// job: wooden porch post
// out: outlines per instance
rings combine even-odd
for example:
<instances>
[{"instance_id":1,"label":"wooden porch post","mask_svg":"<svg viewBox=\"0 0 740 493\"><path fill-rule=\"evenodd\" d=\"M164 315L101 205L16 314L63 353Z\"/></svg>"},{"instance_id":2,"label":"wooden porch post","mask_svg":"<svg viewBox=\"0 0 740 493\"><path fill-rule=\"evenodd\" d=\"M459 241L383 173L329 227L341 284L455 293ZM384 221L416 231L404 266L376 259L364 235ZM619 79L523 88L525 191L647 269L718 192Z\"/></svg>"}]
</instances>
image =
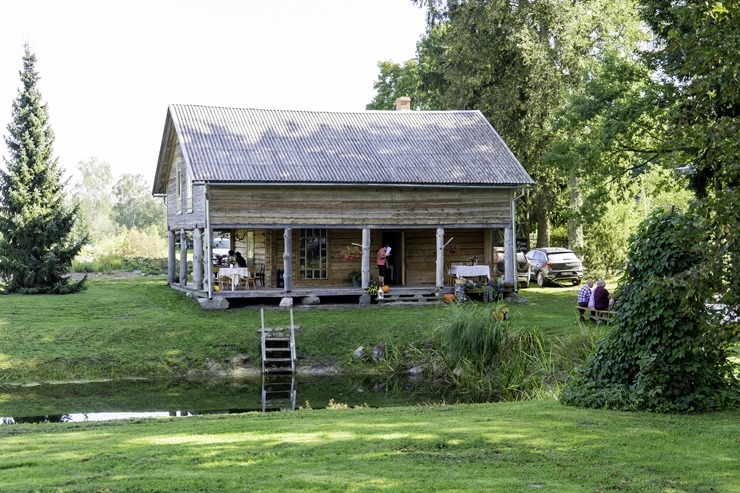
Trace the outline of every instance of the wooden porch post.
<instances>
[{"instance_id":1,"label":"wooden porch post","mask_svg":"<svg viewBox=\"0 0 740 493\"><path fill-rule=\"evenodd\" d=\"M438 227L436 234L436 245L437 249L436 262L436 286L438 290L443 288L444 284L444 228Z\"/></svg>"},{"instance_id":2,"label":"wooden porch post","mask_svg":"<svg viewBox=\"0 0 740 493\"><path fill-rule=\"evenodd\" d=\"M168 257L167 280L168 284L174 284L175 268L176 263L175 258L176 253L175 236L173 231L169 230L167 233L168 245Z\"/></svg>"},{"instance_id":3,"label":"wooden porch post","mask_svg":"<svg viewBox=\"0 0 740 493\"><path fill-rule=\"evenodd\" d=\"M292 280L293 276L292 271L292 228L285 228L284 233L284 243L285 247L283 255L284 279L284 291L288 292L292 291Z\"/></svg>"},{"instance_id":4,"label":"wooden porch post","mask_svg":"<svg viewBox=\"0 0 740 493\"><path fill-rule=\"evenodd\" d=\"M483 262L488 265L492 264L494 260L493 255L493 250L494 242L493 238L494 234L494 228L484 229L484 249Z\"/></svg>"},{"instance_id":5,"label":"wooden porch post","mask_svg":"<svg viewBox=\"0 0 740 493\"><path fill-rule=\"evenodd\" d=\"M186 286L187 274L187 251L188 251L186 234L184 229L180 228L180 236L181 250L180 254L179 285L184 287Z\"/></svg>"},{"instance_id":6,"label":"wooden porch post","mask_svg":"<svg viewBox=\"0 0 740 493\"><path fill-rule=\"evenodd\" d=\"M514 229L510 227L506 227L504 231L504 281L513 285L517 284L516 277L517 272L515 242L514 237L515 233Z\"/></svg>"},{"instance_id":7,"label":"wooden porch post","mask_svg":"<svg viewBox=\"0 0 740 493\"><path fill-rule=\"evenodd\" d=\"M202 230L196 227L193 231L193 282L196 290L202 287L204 267L203 260L203 243Z\"/></svg>"},{"instance_id":8,"label":"wooden porch post","mask_svg":"<svg viewBox=\"0 0 740 493\"><path fill-rule=\"evenodd\" d=\"M362 229L362 248L361 271L362 275L361 280L361 286L364 290L368 288L371 274L370 259L370 249L371 235L369 226Z\"/></svg>"}]
</instances>

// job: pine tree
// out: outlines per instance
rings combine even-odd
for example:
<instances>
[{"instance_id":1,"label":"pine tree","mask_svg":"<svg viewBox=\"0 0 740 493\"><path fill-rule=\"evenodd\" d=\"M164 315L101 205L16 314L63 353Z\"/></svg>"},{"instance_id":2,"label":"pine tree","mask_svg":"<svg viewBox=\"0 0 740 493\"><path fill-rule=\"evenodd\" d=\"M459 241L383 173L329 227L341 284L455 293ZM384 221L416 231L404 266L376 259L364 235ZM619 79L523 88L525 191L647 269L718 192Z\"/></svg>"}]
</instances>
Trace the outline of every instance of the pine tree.
<instances>
[{"instance_id":1,"label":"pine tree","mask_svg":"<svg viewBox=\"0 0 740 493\"><path fill-rule=\"evenodd\" d=\"M39 76L35 69L36 57L26 44L21 75L22 86L12 106L12 120L7 128L9 135L4 138L11 158L5 160L7 171L0 170L0 274L6 292L33 294L61 294L77 292L85 288L85 279L71 283L67 275L72 261L88 238L74 240L72 230L78 215L77 207L69 208L65 205L64 183L57 159L53 157L53 132L49 124L47 107L43 102L37 86Z\"/></svg>"}]
</instances>

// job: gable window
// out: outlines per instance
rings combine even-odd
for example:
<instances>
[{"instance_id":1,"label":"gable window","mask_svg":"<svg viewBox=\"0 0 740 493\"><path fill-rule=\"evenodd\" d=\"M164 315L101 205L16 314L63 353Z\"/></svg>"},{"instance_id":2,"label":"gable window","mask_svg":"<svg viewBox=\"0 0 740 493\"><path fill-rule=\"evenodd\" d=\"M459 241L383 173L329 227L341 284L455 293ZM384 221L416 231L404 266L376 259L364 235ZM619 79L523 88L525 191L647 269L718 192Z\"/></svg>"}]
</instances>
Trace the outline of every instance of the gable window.
<instances>
[{"instance_id":1,"label":"gable window","mask_svg":"<svg viewBox=\"0 0 740 493\"><path fill-rule=\"evenodd\" d=\"M183 166L183 172L185 191L185 208L188 213L192 213L193 209L193 191L192 182L187 172L187 168Z\"/></svg>"},{"instance_id":2,"label":"gable window","mask_svg":"<svg viewBox=\"0 0 740 493\"><path fill-rule=\"evenodd\" d=\"M323 228L307 228L300 230L299 249L299 279L327 279L327 230Z\"/></svg>"},{"instance_id":3,"label":"gable window","mask_svg":"<svg viewBox=\"0 0 740 493\"><path fill-rule=\"evenodd\" d=\"M175 163L176 174L175 178L176 184L176 210L179 215L182 211L182 161L179 157Z\"/></svg>"}]
</instances>

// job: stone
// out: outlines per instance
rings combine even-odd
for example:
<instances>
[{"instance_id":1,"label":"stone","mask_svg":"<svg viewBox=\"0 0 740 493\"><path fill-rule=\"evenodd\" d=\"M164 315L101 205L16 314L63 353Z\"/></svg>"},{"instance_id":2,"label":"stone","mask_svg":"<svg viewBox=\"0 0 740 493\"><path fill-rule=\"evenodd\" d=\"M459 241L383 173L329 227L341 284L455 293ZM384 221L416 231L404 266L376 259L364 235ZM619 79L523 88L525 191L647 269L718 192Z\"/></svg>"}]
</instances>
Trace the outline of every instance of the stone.
<instances>
[{"instance_id":1,"label":"stone","mask_svg":"<svg viewBox=\"0 0 740 493\"><path fill-rule=\"evenodd\" d=\"M198 301L201 309L208 310L225 310L229 308L229 303L227 299L222 297L214 297L213 299L203 298L199 298Z\"/></svg>"},{"instance_id":2,"label":"stone","mask_svg":"<svg viewBox=\"0 0 740 493\"><path fill-rule=\"evenodd\" d=\"M373 348L371 358L374 362L378 362L384 360L386 355L385 346L382 344L378 344Z\"/></svg>"},{"instance_id":3,"label":"stone","mask_svg":"<svg viewBox=\"0 0 740 493\"><path fill-rule=\"evenodd\" d=\"M319 297L315 295L308 295L301 300L301 304L304 305L310 306L315 305L320 305L321 302Z\"/></svg>"},{"instance_id":4,"label":"stone","mask_svg":"<svg viewBox=\"0 0 740 493\"><path fill-rule=\"evenodd\" d=\"M293 307L293 301L292 297L286 297L282 298L279 304L280 309L281 308L289 308Z\"/></svg>"},{"instance_id":5,"label":"stone","mask_svg":"<svg viewBox=\"0 0 740 493\"><path fill-rule=\"evenodd\" d=\"M363 293L359 298L359 305L362 306L366 306L371 304L371 297L368 293Z\"/></svg>"},{"instance_id":6,"label":"stone","mask_svg":"<svg viewBox=\"0 0 740 493\"><path fill-rule=\"evenodd\" d=\"M353 354L354 354L355 358L362 360L366 359L365 358L365 348L364 346L360 346L355 350Z\"/></svg>"}]
</instances>

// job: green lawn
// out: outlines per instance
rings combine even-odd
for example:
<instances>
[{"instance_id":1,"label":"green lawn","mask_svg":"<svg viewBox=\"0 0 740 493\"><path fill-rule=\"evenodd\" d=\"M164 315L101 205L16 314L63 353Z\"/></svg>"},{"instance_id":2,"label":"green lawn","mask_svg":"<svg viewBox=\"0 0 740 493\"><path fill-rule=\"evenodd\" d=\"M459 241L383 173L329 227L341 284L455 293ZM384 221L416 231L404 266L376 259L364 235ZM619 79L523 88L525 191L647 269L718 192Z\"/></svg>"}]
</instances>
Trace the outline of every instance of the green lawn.
<instances>
[{"instance_id":1,"label":"green lawn","mask_svg":"<svg viewBox=\"0 0 740 493\"><path fill-rule=\"evenodd\" d=\"M172 376L206 372L220 365L229 370L228 361L239 355L246 355L257 368L260 364L260 311L255 307L232 309L225 311L204 311L192 300L169 288L160 276L93 280L84 293L61 296L35 296L7 295L0 298L0 382L29 382L111 378ZM347 305L343 310L295 307L295 323L301 327L297 334L298 353L302 363L314 366L344 364L358 346L382 343L399 346L428 339L445 308L444 304L396 307ZM549 336L562 336L579 329L573 309L577 288L542 288L532 287L519 292L529 302L522 304L511 304L511 325L537 326ZM266 324L271 325L289 325L290 318L287 310L271 307L266 310Z\"/></svg>"},{"instance_id":2,"label":"green lawn","mask_svg":"<svg viewBox=\"0 0 740 493\"><path fill-rule=\"evenodd\" d=\"M563 406L550 399L515 403L422 406L378 409L324 409L105 422L0 425L0 492L245 491L404 491L601 492L740 492L740 411L683 417L580 409ZM167 288L162 277L92 281L88 292L65 296L2 296L0 304L0 417L7 383L140 376L153 377L202 372L239 354L247 354L256 368L259 364L259 309L243 308L220 312L201 311L195 302ZM446 306L374 307L334 309L295 309L299 350L304 364L345 364L357 346L383 342L400 346L427 339ZM511 304L511 324L537 327L553 340L579 330L573 309L577 288L531 288L521 291L528 303ZM267 314L269 324L288 324L289 312L271 307Z\"/></svg>"},{"instance_id":3,"label":"green lawn","mask_svg":"<svg viewBox=\"0 0 740 493\"><path fill-rule=\"evenodd\" d=\"M698 416L650 415L568 408L550 400L513 403L371 409L339 409L99 423L0 426L0 491L109 492L135 491L188 492L385 491L422 492L532 492L735 492L740 491L740 444L738 440L738 411Z\"/></svg>"}]
</instances>

